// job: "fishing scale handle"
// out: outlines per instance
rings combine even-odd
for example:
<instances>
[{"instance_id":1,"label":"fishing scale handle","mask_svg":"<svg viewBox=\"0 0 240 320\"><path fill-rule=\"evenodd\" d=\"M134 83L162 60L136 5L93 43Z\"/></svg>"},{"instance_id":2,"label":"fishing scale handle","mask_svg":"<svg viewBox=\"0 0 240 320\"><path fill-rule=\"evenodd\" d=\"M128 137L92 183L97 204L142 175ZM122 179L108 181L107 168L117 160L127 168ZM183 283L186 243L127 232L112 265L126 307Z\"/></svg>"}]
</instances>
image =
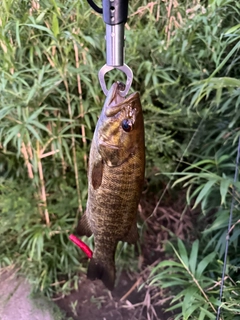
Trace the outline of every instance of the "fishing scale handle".
<instances>
[{"instance_id":1,"label":"fishing scale handle","mask_svg":"<svg viewBox=\"0 0 240 320\"><path fill-rule=\"evenodd\" d=\"M128 12L128 0L102 0L102 8L98 7L93 0L87 0L91 7L96 11L103 14L103 19L106 25L106 65L113 67L120 67L124 65L124 32L125 24L127 20Z\"/></svg>"},{"instance_id":2,"label":"fishing scale handle","mask_svg":"<svg viewBox=\"0 0 240 320\"><path fill-rule=\"evenodd\" d=\"M105 95L108 96L108 91L105 80L105 74L110 71L116 68L124 73L127 77L125 89L119 93L124 97L128 94L132 83L133 78L133 74L131 69L124 62L124 40L125 42L124 32L125 24L127 20L128 12L128 4L129 0L102 0L102 8L97 6L93 0L87 0L90 6L97 12L103 15L103 19L106 25L106 34L105 38L106 42L106 63L99 71L98 75L100 84Z\"/></svg>"},{"instance_id":3,"label":"fishing scale handle","mask_svg":"<svg viewBox=\"0 0 240 320\"><path fill-rule=\"evenodd\" d=\"M103 0L103 18L106 25L106 63L108 66L117 67L124 65L124 39L125 41L124 34L125 24L127 20L128 12L128 0Z\"/></svg>"},{"instance_id":4,"label":"fishing scale handle","mask_svg":"<svg viewBox=\"0 0 240 320\"><path fill-rule=\"evenodd\" d=\"M111 25L115 25L123 23L126 23L128 14L128 0L102 0L102 8L98 7L93 0L87 0L90 6L97 12L101 14L103 14L103 18L105 23Z\"/></svg>"},{"instance_id":5,"label":"fishing scale handle","mask_svg":"<svg viewBox=\"0 0 240 320\"><path fill-rule=\"evenodd\" d=\"M128 0L104 0L102 1L103 5L103 19L106 24L111 25L125 24L127 20L128 12Z\"/></svg>"}]
</instances>

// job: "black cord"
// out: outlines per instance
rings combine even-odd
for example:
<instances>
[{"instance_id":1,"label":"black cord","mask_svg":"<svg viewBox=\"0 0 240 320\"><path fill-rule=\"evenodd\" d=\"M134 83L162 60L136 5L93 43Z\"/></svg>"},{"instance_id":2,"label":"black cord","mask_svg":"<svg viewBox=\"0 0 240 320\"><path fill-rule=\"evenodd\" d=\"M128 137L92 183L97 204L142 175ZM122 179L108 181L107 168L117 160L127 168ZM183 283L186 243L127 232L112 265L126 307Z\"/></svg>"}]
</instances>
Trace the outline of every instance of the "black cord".
<instances>
[{"instance_id":1,"label":"black cord","mask_svg":"<svg viewBox=\"0 0 240 320\"><path fill-rule=\"evenodd\" d=\"M221 283L220 290L220 295L219 300L220 298L220 304L218 308L217 313L216 320L219 320L221 311L221 306L223 291L226 268L228 252L229 243L231 226L232 222L233 211L235 203L235 186L233 186L232 199L231 207L230 212L228 228L226 239L226 245L225 250L224 263L223 267ZM238 174L238 170L240 154L240 138L239 138L237 155L236 160L236 165L235 169L234 182L238 181L237 180Z\"/></svg>"},{"instance_id":2,"label":"black cord","mask_svg":"<svg viewBox=\"0 0 240 320\"><path fill-rule=\"evenodd\" d=\"M87 0L90 6L98 13L102 14L103 13L103 9L99 7L95 4L93 0Z\"/></svg>"}]
</instances>

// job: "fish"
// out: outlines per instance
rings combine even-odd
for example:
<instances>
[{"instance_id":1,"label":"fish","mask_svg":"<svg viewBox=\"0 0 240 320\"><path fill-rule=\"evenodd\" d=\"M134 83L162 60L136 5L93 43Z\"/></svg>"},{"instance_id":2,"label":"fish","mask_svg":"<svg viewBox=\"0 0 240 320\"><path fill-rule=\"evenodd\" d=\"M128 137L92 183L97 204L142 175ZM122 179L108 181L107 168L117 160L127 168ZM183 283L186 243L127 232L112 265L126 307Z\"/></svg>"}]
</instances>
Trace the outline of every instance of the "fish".
<instances>
[{"instance_id":1,"label":"fish","mask_svg":"<svg viewBox=\"0 0 240 320\"><path fill-rule=\"evenodd\" d=\"M139 238L137 227L137 211L144 182L145 164L145 150L143 113L139 93L135 92L127 97L122 97L120 92L124 90L124 84L120 82L114 82L109 91L95 129L89 155L88 182L88 196L86 210L80 220L76 229L77 236L89 236L94 235L94 242L95 248L87 270L87 277L92 280L100 279L109 290L114 290L116 269L115 266L115 254L117 245L119 241L135 244Z\"/></svg>"}]
</instances>

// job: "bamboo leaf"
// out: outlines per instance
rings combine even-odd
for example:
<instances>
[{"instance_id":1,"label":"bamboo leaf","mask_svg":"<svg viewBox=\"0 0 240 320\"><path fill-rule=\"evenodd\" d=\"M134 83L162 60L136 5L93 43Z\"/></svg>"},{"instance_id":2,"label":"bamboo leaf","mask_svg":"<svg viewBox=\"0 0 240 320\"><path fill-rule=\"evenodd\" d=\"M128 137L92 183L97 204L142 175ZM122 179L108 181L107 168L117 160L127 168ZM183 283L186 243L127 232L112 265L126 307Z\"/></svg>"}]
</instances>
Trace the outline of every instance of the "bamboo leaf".
<instances>
[{"instance_id":1,"label":"bamboo leaf","mask_svg":"<svg viewBox=\"0 0 240 320\"><path fill-rule=\"evenodd\" d=\"M42 142L42 141L38 133L33 126L32 126L28 124L27 123L26 127L33 135L37 140L37 141Z\"/></svg>"},{"instance_id":2,"label":"bamboo leaf","mask_svg":"<svg viewBox=\"0 0 240 320\"><path fill-rule=\"evenodd\" d=\"M7 144L12 140L13 140L14 137L17 137L17 134L21 131L22 125L17 125L8 130L5 140L4 139L3 144L4 148L6 148Z\"/></svg>"},{"instance_id":3,"label":"bamboo leaf","mask_svg":"<svg viewBox=\"0 0 240 320\"><path fill-rule=\"evenodd\" d=\"M227 179L222 179L220 183L220 187L221 201L221 205L225 203L226 200L226 196L228 192L229 187L231 184L232 183L231 180Z\"/></svg>"},{"instance_id":4,"label":"bamboo leaf","mask_svg":"<svg viewBox=\"0 0 240 320\"><path fill-rule=\"evenodd\" d=\"M204 313L206 317L207 315L208 319L213 319L214 320L216 318L215 314L214 314L211 312L210 312L206 309L202 307L200 307L201 313Z\"/></svg>"},{"instance_id":5,"label":"bamboo leaf","mask_svg":"<svg viewBox=\"0 0 240 320\"><path fill-rule=\"evenodd\" d=\"M0 110L0 119L2 119L7 115L12 112L12 108L8 106L5 107Z\"/></svg>"},{"instance_id":6,"label":"bamboo leaf","mask_svg":"<svg viewBox=\"0 0 240 320\"><path fill-rule=\"evenodd\" d=\"M19 32L19 20L17 20L16 23L16 38L19 48L21 48L21 42Z\"/></svg>"},{"instance_id":7,"label":"bamboo leaf","mask_svg":"<svg viewBox=\"0 0 240 320\"><path fill-rule=\"evenodd\" d=\"M90 120L88 114L85 114L84 117L84 119L89 129L91 129L91 127Z\"/></svg>"},{"instance_id":8,"label":"bamboo leaf","mask_svg":"<svg viewBox=\"0 0 240 320\"><path fill-rule=\"evenodd\" d=\"M44 31L49 34L49 35L53 37L54 36L51 30L46 27L40 25L34 24L23 24L23 26L26 26L36 29L43 31Z\"/></svg>"},{"instance_id":9,"label":"bamboo leaf","mask_svg":"<svg viewBox=\"0 0 240 320\"><path fill-rule=\"evenodd\" d=\"M193 274L195 274L197 262L198 252L199 244L199 240L195 240L193 244L192 243L192 247L189 259L189 264L190 270L191 270Z\"/></svg>"},{"instance_id":10,"label":"bamboo leaf","mask_svg":"<svg viewBox=\"0 0 240 320\"><path fill-rule=\"evenodd\" d=\"M34 120L31 120L31 124L36 126L37 128L41 129L46 132L50 134L51 134L51 133L47 127L42 124L38 121Z\"/></svg>"},{"instance_id":11,"label":"bamboo leaf","mask_svg":"<svg viewBox=\"0 0 240 320\"><path fill-rule=\"evenodd\" d=\"M28 123L30 123L38 117L43 111L46 107L47 106L44 106L38 109L30 115L30 116L27 120Z\"/></svg>"},{"instance_id":12,"label":"bamboo leaf","mask_svg":"<svg viewBox=\"0 0 240 320\"><path fill-rule=\"evenodd\" d=\"M225 34L229 34L233 33L239 29L240 29L240 24L235 25L234 27L232 27L225 32Z\"/></svg>"},{"instance_id":13,"label":"bamboo leaf","mask_svg":"<svg viewBox=\"0 0 240 320\"><path fill-rule=\"evenodd\" d=\"M205 257L203 259L198 265L196 273L197 280L198 279L202 276L202 274L206 268L209 264L210 263L211 263L214 258L215 258L216 254L217 253L213 252L209 254Z\"/></svg>"},{"instance_id":14,"label":"bamboo leaf","mask_svg":"<svg viewBox=\"0 0 240 320\"><path fill-rule=\"evenodd\" d=\"M52 24L52 30L55 37L57 37L59 34L59 29L58 18L56 13L53 13Z\"/></svg>"},{"instance_id":15,"label":"bamboo leaf","mask_svg":"<svg viewBox=\"0 0 240 320\"><path fill-rule=\"evenodd\" d=\"M204 186L198 196L196 200L193 208L196 208L198 204L202 201L203 198L207 196L209 192L212 187L216 182L218 180L214 179L213 180L209 180Z\"/></svg>"},{"instance_id":16,"label":"bamboo leaf","mask_svg":"<svg viewBox=\"0 0 240 320\"><path fill-rule=\"evenodd\" d=\"M183 240L178 239L178 245L179 251L179 255L184 263L185 266L188 267L189 267L189 261L187 251L183 242L181 241Z\"/></svg>"}]
</instances>

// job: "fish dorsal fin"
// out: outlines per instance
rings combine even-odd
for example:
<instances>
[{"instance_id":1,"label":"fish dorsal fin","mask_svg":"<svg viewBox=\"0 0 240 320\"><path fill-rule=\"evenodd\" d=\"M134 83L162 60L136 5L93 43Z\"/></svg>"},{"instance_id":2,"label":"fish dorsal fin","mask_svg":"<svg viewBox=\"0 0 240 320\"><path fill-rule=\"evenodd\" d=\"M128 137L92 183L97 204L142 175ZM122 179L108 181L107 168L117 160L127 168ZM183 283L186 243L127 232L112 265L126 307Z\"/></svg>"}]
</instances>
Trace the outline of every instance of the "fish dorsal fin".
<instances>
[{"instance_id":1,"label":"fish dorsal fin","mask_svg":"<svg viewBox=\"0 0 240 320\"><path fill-rule=\"evenodd\" d=\"M138 241L139 237L137 227L136 221L135 220L131 227L128 233L122 240L123 241L124 241L130 244L134 244Z\"/></svg>"},{"instance_id":2,"label":"fish dorsal fin","mask_svg":"<svg viewBox=\"0 0 240 320\"><path fill-rule=\"evenodd\" d=\"M96 162L95 162L93 166L91 177L92 187L93 185L94 190L98 189L101 186L103 173L103 162L104 161L100 160Z\"/></svg>"},{"instance_id":3,"label":"fish dorsal fin","mask_svg":"<svg viewBox=\"0 0 240 320\"><path fill-rule=\"evenodd\" d=\"M76 229L76 233L80 236L84 236L84 235L88 237L89 237L93 234L92 233L87 217L85 212L84 214L81 218Z\"/></svg>"}]
</instances>

